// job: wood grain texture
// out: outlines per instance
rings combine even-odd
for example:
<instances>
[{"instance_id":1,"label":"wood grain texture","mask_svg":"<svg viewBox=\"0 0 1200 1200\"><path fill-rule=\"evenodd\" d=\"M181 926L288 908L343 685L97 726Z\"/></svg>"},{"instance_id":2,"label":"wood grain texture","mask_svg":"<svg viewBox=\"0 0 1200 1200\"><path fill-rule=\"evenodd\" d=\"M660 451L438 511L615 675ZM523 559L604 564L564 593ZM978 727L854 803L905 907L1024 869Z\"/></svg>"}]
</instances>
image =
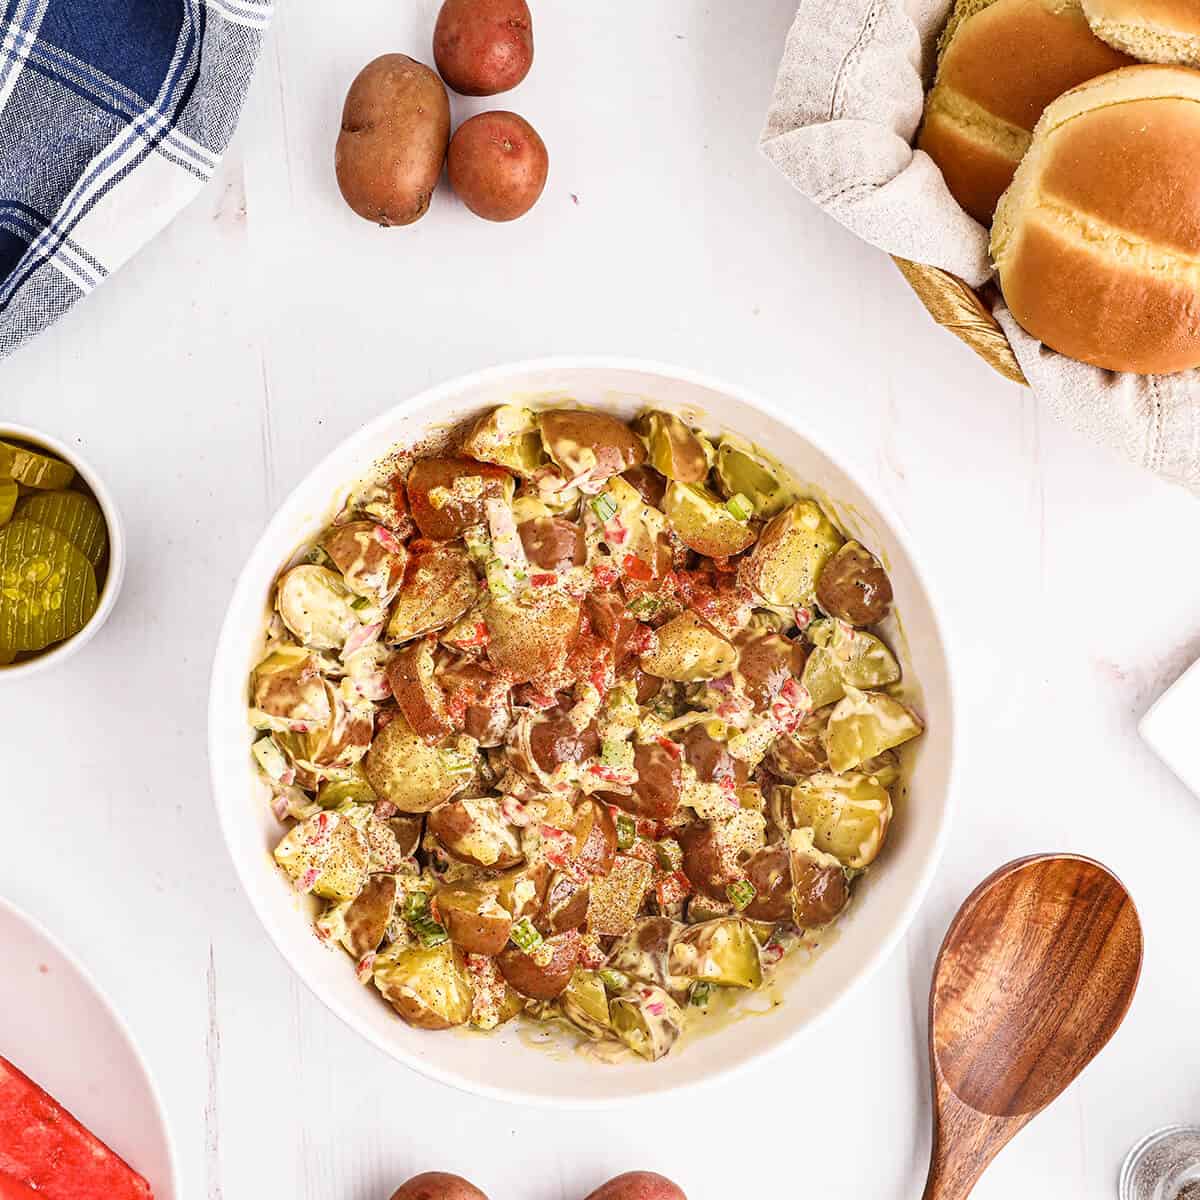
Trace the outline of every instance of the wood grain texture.
<instances>
[{"instance_id":1,"label":"wood grain texture","mask_svg":"<svg viewBox=\"0 0 1200 1200\"><path fill-rule=\"evenodd\" d=\"M934 1101L934 1135L925 1200L961 1200L971 1192L980 1175L1003 1146L1077 1077L1116 1032L1130 1006L1140 976L1143 946L1140 922L1129 893L1115 876L1099 863L1073 854L1024 858L999 869L972 893L952 922L937 960L930 996L930 1053Z\"/></svg>"}]
</instances>

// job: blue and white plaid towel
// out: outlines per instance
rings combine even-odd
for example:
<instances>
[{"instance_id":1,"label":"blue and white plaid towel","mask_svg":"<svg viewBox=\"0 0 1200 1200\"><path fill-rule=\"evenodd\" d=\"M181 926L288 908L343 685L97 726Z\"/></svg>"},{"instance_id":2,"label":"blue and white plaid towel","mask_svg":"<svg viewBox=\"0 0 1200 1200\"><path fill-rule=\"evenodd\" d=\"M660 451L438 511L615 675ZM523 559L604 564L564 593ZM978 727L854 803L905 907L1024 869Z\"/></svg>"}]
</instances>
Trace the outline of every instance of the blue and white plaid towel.
<instances>
[{"instance_id":1,"label":"blue and white plaid towel","mask_svg":"<svg viewBox=\"0 0 1200 1200\"><path fill-rule=\"evenodd\" d=\"M0 0L0 358L47 326L130 257L173 218L212 175L236 125L274 0Z\"/></svg>"}]
</instances>

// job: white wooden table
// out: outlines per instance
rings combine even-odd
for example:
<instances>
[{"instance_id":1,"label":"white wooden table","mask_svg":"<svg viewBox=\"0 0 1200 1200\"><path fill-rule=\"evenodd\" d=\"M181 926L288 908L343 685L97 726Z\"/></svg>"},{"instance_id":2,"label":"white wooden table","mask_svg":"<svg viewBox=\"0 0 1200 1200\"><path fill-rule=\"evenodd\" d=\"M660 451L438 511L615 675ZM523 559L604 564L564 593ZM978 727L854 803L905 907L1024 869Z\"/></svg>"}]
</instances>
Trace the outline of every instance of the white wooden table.
<instances>
[{"instance_id":1,"label":"white wooden table","mask_svg":"<svg viewBox=\"0 0 1200 1200\"><path fill-rule=\"evenodd\" d=\"M681 0L593 5L535 2L538 60L528 81L498 102L530 117L552 150L551 181L534 215L506 228L480 222L444 193L417 227L383 233L350 214L333 185L332 152L344 89L361 64L387 49L427 58L436 0L360 0L344 9L297 0L278 14L236 143L211 188L157 242L46 335L0 367L3 415L76 441L114 487L128 520L131 562L125 593L110 626L82 656L0 698L5 836L0 843L0 890L69 940L127 1017L158 1076L176 1132L187 1200L383 1200L410 1172L443 1167L471 1176L497 1200L578 1200L609 1175L640 1166L675 1176L695 1200L768 1195L900 1199L920 1195L928 1142L924 1024L930 964L954 907L993 866L1027 851L1070 848L1101 857L1130 885L1148 932L1144 981L1124 1030L1075 1087L1007 1149L976 1193L981 1200L1109 1197L1124 1150L1153 1124L1200 1117L1194 876L1200 852L1200 806L1139 743L1134 724L1149 702L1200 652L1200 561L1195 500L1079 441L927 319L892 265L809 208L755 151L793 0L737 5ZM219 622L238 568L274 506L329 447L374 414L434 381L505 359L573 351L615 352L689 364L799 406L829 441L850 444L922 544L963 643L959 672L966 738L958 819L940 877L902 950L803 1048L750 1072L701 1113L687 1100L595 1115L522 1111L447 1091L380 1057L316 1003L271 948L236 885L211 809L204 747L208 670Z\"/></svg>"}]
</instances>

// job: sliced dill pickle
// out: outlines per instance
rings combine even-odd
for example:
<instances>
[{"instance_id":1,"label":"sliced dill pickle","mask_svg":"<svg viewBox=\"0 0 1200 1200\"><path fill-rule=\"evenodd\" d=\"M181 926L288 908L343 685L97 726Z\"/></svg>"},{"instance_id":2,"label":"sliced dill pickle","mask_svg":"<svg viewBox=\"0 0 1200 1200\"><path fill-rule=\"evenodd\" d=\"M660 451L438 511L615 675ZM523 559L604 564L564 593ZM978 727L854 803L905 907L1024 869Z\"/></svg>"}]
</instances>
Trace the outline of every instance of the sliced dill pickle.
<instances>
[{"instance_id":1,"label":"sliced dill pickle","mask_svg":"<svg viewBox=\"0 0 1200 1200\"><path fill-rule=\"evenodd\" d=\"M6 476L25 486L40 489L59 489L67 487L73 480L75 473L74 468L60 460L27 448L9 443L0 442L0 475Z\"/></svg>"},{"instance_id":2,"label":"sliced dill pickle","mask_svg":"<svg viewBox=\"0 0 1200 1200\"><path fill-rule=\"evenodd\" d=\"M19 488L14 479L0 478L0 526L5 525L12 518L19 495Z\"/></svg>"},{"instance_id":3,"label":"sliced dill pickle","mask_svg":"<svg viewBox=\"0 0 1200 1200\"><path fill-rule=\"evenodd\" d=\"M88 622L98 605L98 587L93 567L81 551L59 532L22 518L0 529L0 652L39 650L74 635Z\"/></svg>"},{"instance_id":4,"label":"sliced dill pickle","mask_svg":"<svg viewBox=\"0 0 1200 1200\"><path fill-rule=\"evenodd\" d=\"M105 520L98 504L91 496L81 492L57 490L28 495L21 501L17 515L19 519L28 520L58 531L80 550L94 566L98 565L107 547L107 533ZM2 498L2 484L0 484L0 517L3 511Z\"/></svg>"}]
</instances>

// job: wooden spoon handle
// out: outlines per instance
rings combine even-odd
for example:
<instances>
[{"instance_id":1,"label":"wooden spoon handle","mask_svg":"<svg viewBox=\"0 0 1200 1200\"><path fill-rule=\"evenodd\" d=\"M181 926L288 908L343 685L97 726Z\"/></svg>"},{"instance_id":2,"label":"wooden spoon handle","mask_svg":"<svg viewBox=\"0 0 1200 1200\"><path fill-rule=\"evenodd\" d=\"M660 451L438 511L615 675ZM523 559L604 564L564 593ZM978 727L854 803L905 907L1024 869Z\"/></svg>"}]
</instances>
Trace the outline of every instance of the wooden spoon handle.
<instances>
[{"instance_id":1,"label":"wooden spoon handle","mask_svg":"<svg viewBox=\"0 0 1200 1200\"><path fill-rule=\"evenodd\" d=\"M934 1123L930 1167L923 1200L966 1200L984 1170L1003 1146L1029 1121L1030 1115L1010 1117L992 1116L978 1112L963 1103L946 1084L935 1063L934 1070Z\"/></svg>"}]
</instances>

